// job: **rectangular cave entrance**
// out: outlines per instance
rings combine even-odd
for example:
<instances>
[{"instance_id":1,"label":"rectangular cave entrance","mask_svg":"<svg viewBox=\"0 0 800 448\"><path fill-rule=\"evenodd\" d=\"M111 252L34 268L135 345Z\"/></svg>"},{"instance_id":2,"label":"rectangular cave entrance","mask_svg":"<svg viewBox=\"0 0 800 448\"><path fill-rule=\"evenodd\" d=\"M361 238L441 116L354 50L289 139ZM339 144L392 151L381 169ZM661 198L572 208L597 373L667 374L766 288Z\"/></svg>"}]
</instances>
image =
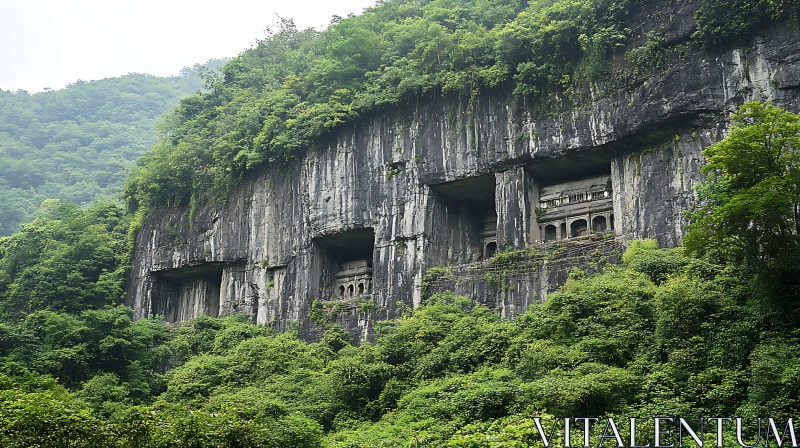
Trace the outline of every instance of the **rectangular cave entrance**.
<instances>
[{"instance_id":1,"label":"rectangular cave entrance","mask_svg":"<svg viewBox=\"0 0 800 448\"><path fill-rule=\"evenodd\" d=\"M431 185L431 189L437 196L443 206L444 219L435 231L446 235L446 241L439 240L445 247L452 248L458 252L450 254L445 261L449 263L460 263L477 261L493 257L497 251L497 216L495 202L495 175L491 174L438 184Z\"/></svg>"},{"instance_id":2,"label":"rectangular cave entrance","mask_svg":"<svg viewBox=\"0 0 800 448\"><path fill-rule=\"evenodd\" d=\"M608 151L594 150L587 150L556 158L538 160L527 167L537 181L540 187L538 202L536 206L536 216L542 243L564 240L580 238L600 234L612 233L614 229L613 196L610 155Z\"/></svg>"},{"instance_id":3,"label":"rectangular cave entrance","mask_svg":"<svg viewBox=\"0 0 800 448\"><path fill-rule=\"evenodd\" d=\"M373 228L360 228L318 237L313 240L313 246L321 262L320 285L320 295L328 300L352 300L370 297L373 290L373 264L375 233Z\"/></svg>"},{"instance_id":4,"label":"rectangular cave entrance","mask_svg":"<svg viewBox=\"0 0 800 448\"><path fill-rule=\"evenodd\" d=\"M153 309L152 314L162 316L166 321L171 323L185 321L201 315L215 317L219 316L223 263L209 263L201 265L159 272L155 274L157 286L153 299Z\"/></svg>"},{"instance_id":5,"label":"rectangular cave entrance","mask_svg":"<svg viewBox=\"0 0 800 448\"><path fill-rule=\"evenodd\" d=\"M609 175L605 175L555 184L542 187L539 199L537 218L543 240L545 242L585 237L585 236L610 233L614 230L612 191Z\"/></svg>"}]
</instances>

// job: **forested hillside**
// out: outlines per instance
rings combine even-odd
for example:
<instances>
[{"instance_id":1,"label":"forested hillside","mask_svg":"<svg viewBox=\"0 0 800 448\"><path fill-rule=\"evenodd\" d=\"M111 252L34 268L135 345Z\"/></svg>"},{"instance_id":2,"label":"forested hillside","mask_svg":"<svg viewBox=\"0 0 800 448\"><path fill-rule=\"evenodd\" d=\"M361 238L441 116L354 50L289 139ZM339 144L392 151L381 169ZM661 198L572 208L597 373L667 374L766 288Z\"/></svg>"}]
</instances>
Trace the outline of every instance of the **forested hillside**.
<instances>
[{"instance_id":1,"label":"forested hillside","mask_svg":"<svg viewBox=\"0 0 800 448\"><path fill-rule=\"evenodd\" d=\"M177 100L201 85L194 72L167 79L138 75L77 84L60 91L35 94L0 92L0 236L0 280L0 447L156 448L283 447L529 447L541 440L533 417L578 416L630 418L744 416L747 441L755 440L756 417L796 418L800 407L800 115L758 102L744 104L733 116L727 139L704 149L706 179L696 188L697 206L687 211L688 231L682 248L661 250L653 240L631 241L619 264L592 275L575 268L562 288L512 321L469 298L444 293L424 298L418 309L404 309L397 320L377 323L374 342L357 345L324 315L313 316L323 335L318 341L303 341L291 327L282 334L252 322L252 316L203 317L175 326L158 318L133 320L133 310L122 306L137 222L154 207L195 204L221 197L250 170L291 160L334 128L431 92L470 96L480 89L511 88L522 102L535 98L542 114L570 104L548 102L555 92L565 93L610 74L609 58L633 36L628 21L648 3L644 0L387 0L362 15L340 20L326 31L298 30L290 23L207 79L206 91ZM647 36L646 45L618 56L631 67L657 67L674 51L702 51L743 41L763 27L800 16L798 0L698 0L697 27L691 39L668 49L657 32ZM129 163L153 145L125 184L126 205L96 200L118 191ZM160 114L177 104L161 121L158 140L152 130ZM515 259L515 253L501 252L486 263ZM641 444L652 440L653 428L644 423ZM717 428L708 424L706 444L713 444ZM574 427L572 446L582 445L583 435ZM21 225L46 197L34 220ZM598 447L599 427L590 442Z\"/></svg>"},{"instance_id":2,"label":"forested hillside","mask_svg":"<svg viewBox=\"0 0 800 448\"><path fill-rule=\"evenodd\" d=\"M506 320L468 298L446 294L427 297L421 307L379 325L376 341L355 347L344 330L318 317L326 332L319 342L302 342L292 330L279 334L250 322L250 317L198 318L177 328L156 319L131 320L132 310L119 306L130 244L131 219L117 204L98 204L88 209L57 201L47 202L40 217L0 244L0 444L5 447L443 447L529 447L541 440L532 417L543 416L548 429L554 416L613 416L625 426L628 417L679 416L690 420L703 416L744 416L747 440L755 440L756 417L789 418L800 412L800 318L798 245L799 164L800 116L760 103L747 103L737 112L729 138L706 149L708 179L698 190L702 204L690 211L691 225L685 248L660 250L653 240L631 242L620 265L591 276L576 269L565 286L515 320ZM646 422L638 430L646 444L654 430ZM716 438L716 427L705 427L707 444ZM601 427L592 431L591 446L598 446ZM573 446L584 439L579 429L573 427ZM564 447L556 432L555 445Z\"/></svg>"},{"instance_id":3,"label":"forested hillside","mask_svg":"<svg viewBox=\"0 0 800 448\"><path fill-rule=\"evenodd\" d=\"M89 82L80 81L60 90L32 94L22 91L13 92L0 90L0 235L9 235L22 223L27 222L44 199L57 198L81 204L88 204L97 198L108 198L120 191L123 182L134 161L157 142L155 126L157 119L184 98L203 88L203 80L199 75L204 71L215 70L225 61L216 59L205 66L184 69L179 76L164 78L141 74L135 74Z\"/></svg>"}]
</instances>

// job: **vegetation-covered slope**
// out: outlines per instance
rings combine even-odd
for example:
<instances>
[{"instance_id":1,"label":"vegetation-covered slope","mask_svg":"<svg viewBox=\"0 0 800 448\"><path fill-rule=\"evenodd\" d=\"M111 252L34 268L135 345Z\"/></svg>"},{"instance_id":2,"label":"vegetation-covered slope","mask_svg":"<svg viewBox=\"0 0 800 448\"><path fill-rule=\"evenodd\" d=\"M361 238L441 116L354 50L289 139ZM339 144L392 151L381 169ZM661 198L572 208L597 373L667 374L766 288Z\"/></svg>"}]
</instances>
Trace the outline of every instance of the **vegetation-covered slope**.
<instances>
[{"instance_id":1,"label":"vegetation-covered slope","mask_svg":"<svg viewBox=\"0 0 800 448\"><path fill-rule=\"evenodd\" d=\"M333 326L319 343L302 342L291 332L279 335L238 318L200 318L176 330L155 321L131 321L125 308L91 309L75 315L40 310L18 324L2 326L4 345L0 379L0 440L4 446L27 446L44 441L73 441L69 446L114 447L222 446L343 447L410 446L443 447L524 446L539 439L532 416L624 416L681 416L685 418L720 415L789 417L800 411L798 339L796 332L773 332L736 270L685 257L678 250L658 251L649 242L639 242L627 252L624 265L592 278L576 274L565 287L517 320L506 320L465 298L438 296L428 299L427 305L383 326L376 343L351 347L343 331Z\"/></svg>"},{"instance_id":2,"label":"vegetation-covered slope","mask_svg":"<svg viewBox=\"0 0 800 448\"><path fill-rule=\"evenodd\" d=\"M623 423L630 417L679 416L685 418L732 415L745 417L746 430L753 435L757 416L784 419L800 412L800 327L798 218L797 156L800 145L800 116L758 103L748 103L735 115L729 138L707 149L709 179L699 191L703 202L691 213L692 225L685 249L658 250L654 241L633 241L619 265L594 276L575 271L565 286L516 320L505 320L467 298L439 295L394 321L381 323L375 343L354 347L344 330L331 325L320 342L301 342L292 331L278 335L243 316L196 319L177 329L156 320L131 321L132 310L119 306L128 223L118 205L99 205L85 211L72 204L49 202L42 216L13 236L0 239L0 445L12 447L372 447L376 446L527 447L539 441L534 416L616 416ZM707 444L715 439L716 427L706 426ZM573 446L583 439L579 430L573 428ZM646 422L638 429L643 436L653 432ZM601 428L595 428L591 446L597 446Z\"/></svg>"},{"instance_id":3,"label":"vegetation-covered slope","mask_svg":"<svg viewBox=\"0 0 800 448\"><path fill-rule=\"evenodd\" d=\"M642 0L398 0L381 2L361 15L342 19L323 32L297 30L289 20L278 32L227 64L209 92L186 98L168 120L166 132L156 148L141 161L141 167L131 178L125 193L133 209L142 206L185 205L189 202L223 197L239 181L247 170L297 158L320 137L344 124L433 92L468 96L482 89L501 88L513 90L518 97L533 99L528 104L544 105L540 113L571 105L555 103L552 92L562 92L561 100L585 89L588 82L608 79L611 71L610 56L624 50L631 39L639 37L632 20L649 2ZM797 16L798 0L700 0L696 31L690 41L672 45L711 49L747 41L754 32L774 22ZM649 35L646 46L629 49L623 57L639 68L661 62L667 49L658 29Z\"/></svg>"},{"instance_id":4,"label":"vegetation-covered slope","mask_svg":"<svg viewBox=\"0 0 800 448\"><path fill-rule=\"evenodd\" d=\"M13 92L0 90L0 235L9 235L22 223L27 222L44 199L57 198L85 205L98 198L108 198L120 191L128 171L136 159L151 148L157 140L155 126L157 118L176 105L180 99L190 95L204 86L197 70L217 69L224 61L210 61L207 68L184 69L180 76L165 78L139 74L88 82L80 81L61 90L30 94L23 91Z\"/></svg>"}]
</instances>

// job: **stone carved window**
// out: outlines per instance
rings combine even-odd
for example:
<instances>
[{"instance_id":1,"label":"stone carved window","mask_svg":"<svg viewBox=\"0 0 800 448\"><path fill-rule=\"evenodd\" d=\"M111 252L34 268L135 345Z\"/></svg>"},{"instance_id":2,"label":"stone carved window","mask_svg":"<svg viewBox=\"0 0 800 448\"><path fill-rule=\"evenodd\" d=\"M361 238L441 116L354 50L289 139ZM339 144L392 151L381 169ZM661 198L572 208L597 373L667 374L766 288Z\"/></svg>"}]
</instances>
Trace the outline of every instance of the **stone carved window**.
<instances>
[{"instance_id":1,"label":"stone carved window","mask_svg":"<svg viewBox=\"0 0 800 448\"><path fill-rule=\"evenodd\" d=\"M492 258L497 252L497 243L496 245L497 237L497 216L494 212L490 212L485 216L481 236L483 249L483 258L486 259Z\"/></svg>"},{"instance_id":2,"label":"stone carved window","mask_svg":"<svg viewBox=\"0 0 800 448\"><path fill-rule=\"evenodd\" d=\"M595 232L602 232L606 231L607 227L606 217L604 216L597 216L592 219L592 231Z\"/></svg>"},{"instance_id":3,"label":"stone carved window","mask_svg":"<svg viewBox=\"0 0 800 448\"><path fill-rule=\"evenodd\" d=\"M547 225L545 228L544 237L545 235L545 241L553 241L557 240L557 230L555 226L556 225Z\"/></svg>"},{"instance_id":4,"label":"stone carved window","mask_svg":"<svg viewBox=\"0 0 800 448\"><path fill-rule=\"evenodd\" d=\"M483 220L483 230L481 233L481 244L483 247L483 259L486 260L493 257L497 252L497 215L492 211L485 216Z\"/></svg>"},{"instance_id":5,"label":"stone carved window","mask_svg":"<svg viewBox=\"0 0 800 448\"><path fill-rule=\"evenodd\" d=\"M491 242L497 243L497 230L498 218L495 205L496 201L497 175L487 174L452 181L429 185L437 218L433 221L441 220L446 224L435 238L441 246L457 244L466 250L449 251L436 263L455 264L474 262L491 257L493 254L486 252Z\"/></svg>"},{"instance_id":6,"label":"stone carved window","mask_svg":"<svg viewBox=\"0 0 800 448\"><path fill-rule=\"evenodd\" d=\"M181 268L173 270L161 272L156 275L152 306L154 315L160 315L168 322L180 322L202 315L214 317L219 316L222 289L223 267L222 263L207 263L201 265Z\"/></svg>"},{"instance_id":7,"label":"stone carved window","mask_svg":"<svg viewBox=\"0 0 800 448\"><path fill-rule=\"evenodd\" d=\"M345 299L356 298L368 295L372 293L372 261L369 259L342 263L340 271L335 276L340 299Z\"/></svg>"},{"instance_id":8,"label":"stone carved window","mask_svg":"<svg viewBox=\"0 0 800 448\"><path fill-rule=\"evenodd\" d=\"M542 242L545 243L572 238L579 238L595 233L603 234L608 232L609 228L613 229L613 217L612 184L609 175L600 175L580 179L570 180L566 178L561 182L540 187L538 202L540 208L536 210L536 217Z\"/></svg>"},{"instance_id":9,"label":"stone carved window","mask_svg":"<svg viewBox=\"0 0 800 448\"><path fill-rule=\"evenodd\" d=\"M320 279L320 297L326 300L351 300L372 294L373 268L373 261L375 234L373 228L368 227L348 230L315 238L312 242L314 253L319 257L320 265L323 275Z\"/></svg>"},{"instance_id":10,"label":"stone carved window","mask_svg":"<svg viewBox=\"0 0 800 448\"><path fill-rule=\"evenodd\" d=\"M491 242L486 245L485 250L485 257L486 259L491 258L495 256L497 252L497 246L496 242Z\"/></svg>"},{"instance_id":11,"label":"stone carved window","mask_svg":"<svg viewBox=\"0 0 800 448\"><path fill-rule=\"evenodd\" d=\"M587 234L588 226L586 219L579 219L572 222L570 226L570 237L578 237L583 236Z\"/></svg>"},{"instance_id":12,"label":"stone carved window","mask_svg":"<svg viewBox=\"0 0 800 448\"><path fill-rule=\"evenodd\" d=\"M572 205L603 200L609 200L611 197L611 187L609 179L604 176L592 178L572 181L543 187L539 201L539 207L543 209L548 209L562 207L566 207Z\"/></svg>"},{"instance_id":13,"label":"stone carved window","mask_svg":"<svg viewBox=\"0 0 800 448\"><path fill-rule=\"evenodd\" d=\"M581 193L577 194L571 195L570 194L568 202L571 204L574 203L582 202L585 200L586 196L585 194Z\"/></svg>"}]
</instances>

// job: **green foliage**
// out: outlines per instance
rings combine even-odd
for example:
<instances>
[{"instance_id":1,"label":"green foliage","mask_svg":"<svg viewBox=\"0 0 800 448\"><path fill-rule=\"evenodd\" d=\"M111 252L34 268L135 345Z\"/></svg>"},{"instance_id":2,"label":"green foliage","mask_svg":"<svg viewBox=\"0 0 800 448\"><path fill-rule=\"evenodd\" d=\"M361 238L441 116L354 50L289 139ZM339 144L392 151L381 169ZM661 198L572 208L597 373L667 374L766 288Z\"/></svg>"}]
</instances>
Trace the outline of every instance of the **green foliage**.
<instances>
[{"instance_id":1,"label":"green foliage","mask_svg":"<svg viewBox=\"0 0 800 448\"><path fill-rule=\"evenodd\" d=\"M444 276L448 274L448 270L446 267L438 266L436 267L432 267L427 269L425 273L425 281L432 281Z\"/></svg>"},{"instance_id":2,"label":"green foliage","mask_svg":"<svg viewBox=\"0 0 800 448\"><path fill-rule=\"evenodd\" d=\"M625 58L634 77L662 66L670 54L681 55L688 46L682 43L668 45L656 31L649 33L643 46L632 48L635 24L631 22L646 2L639 0L468 0L402 1L383 1L360 15L334 21L326 31L298 30L290 20L282 20L277 31L227 64L220 75L207 79L210 91L187 98L162 121L161 137L153 152L144 155L128 182L124 193L131 208L155 205L186 206L195 198L222 201L249 170L293 162L339 127L402 104L415 104L421 96L440 94L475 99L480 90L508 88L538 115L571 106L571 97L590 83L607 83L615 51L628 46ZM766 25L798 15L798 0L702 0L693 41L698 46L711 49L744 41ZM385 177L390 178L400 173L398 167L388 166Z\"/></svg>"},{"instance_id":3,"label":"green foliage","mask_svg":"<svg viewBox=\"0 0 800 448\"><path fill-rule=\"evenodd\" d=\"M24 393L12 390L0 391L0 444L5 447L24 448L36 446L44 446L58 448L76 447L85 448L102 448L116 446L111 426L107 423L93 416L91 412L81 408L72 400L65 401L49 393Z\"/></svg>"},{"instance_id":4,"label":"green foliage","mask_svg":"<svg viewBox=\"0 0 800 448\"><path fill-rule=\"evenodd\" d=\"M506 320L469 298L439 293L395 320L379 325L374 341L355 346L348 332L332 325L322 301L311 303L310 318L324 334L319 342L304 341L293 331L276 334L245 316L201 317L176 327L149 318L133 322L131 309L120 306L132 232L141 225L145 208L132 218L112 203L85 208L58 201L46 201L36 220L0 241L0 445L14 447L176 447L528 446L538 439L532 417L557 415L628 416L700 415L793 416L800 410L800 350L797 236L800 232L797 157L800 140L800 117L767 105L749 102L737 112L729 138L706 149L708 179L699 190L700 204L693 212L685 249L660 250L653 240L633 241L618 266L606 267L602 274L572 273L564 286L515 320ZM187 99L164 121L159 149L146 157L128 187L130 205L182 204L204 191L223 192L251 166L291 159L317 137L367 112L434 89L458 93L515 79L518 94L542 96L551 88L593 78L606 69L603 56L629 33L621 26L639 4L633 1L561 0L528 3L436 0L427 3L384 1L364 15L339 21L326 32L298 31L286 22L282 30L208 78L210 91ZM503 269L533 255L549 256L528 250L499 252L491 261ZM447 268L426 270L424 283L446 275ZM707 0L700 14L716 14L717 4ZM789 8L771 1L770 8Z\"/></svg>"},{"instance_id":5,"label":"green foliage","mask_svg":"<svg viewBox=\"0 0 800 448\"><path fill-rule=\"evenodd\" d=\"M690 253L707 256L714 260L736 264L757 283L763 306L771 308L776 323L781 322L791 328L796 328L796 322L782 310L787 306L792 307L800 303L800 297L797 293L800 232L800 164L800 116L763 103L753 102L742 105L734 115L729 137L703 150L708 162L702 171L708 175L706 181L699 186L700 203L688 214L692 223L684 242Z\"/></svg>"},{"instance_id":6,"label":"green foliage","mask_svg":"<svg viewBox=\"0 0 800 448\"><path fill-rule=\"evenodd\" d=\"M151 148L157 141L155 125L157 118L176 105L180 99L194 93L203 87L202 74L222 64L224 60L214 60L207 65L184 69L179 76L164 78L141 74L131 74L121 77L88 82L79 81L61 90L30 94L24 91L12 92L0 90L0 236L14 233L20 224L28 222L44 199L54 198L85 205L97 199L108 200L120 192L126 175L136 159Z\"/></svg>"},{"instance_id":7,"label":"green foliage","mask_svg":"<svg viewBox=\"0 0 800 448\"><path fill-rule=\"evenodd\" d=\"M22 228L18 234L0 240L0 313L6 318L14 318L39 310L50 310L76 312L95 307L116 303L121 299L128 260L127 230L130 219L118 205L98 203L85 211L75 204L51 200L44 203L37 219Z\"/></svg>"},{"instance_id":8,"label":"green foliage","mask_svg":"<svg viewBox=\"0 0 800 448\"><path fill-rule=\"evenodd\" d=\"M670 273L681 272L683 267L687 266L693 262L693 260L684 256L679 248L665 251L659 251L657 242L654 240L638 240L632 242L630 246L623 255L622 260L624 264L633 270L647 275L653 283L660 284L666 280Z\"/></svg>"},{"instance_id":9,"label":"green foliage","mask_svg":"<svg viewBox=\"0 0 800 448\"><path fill-rule=\"evenodd\" d=\"M800 12L800 3L796 0L703 0L703 6L698 12L696 17L697 29L692 37L706 48L713 49L744 43L753 32L763 28L775 22L789 18L797 19Z\"/></svg>"},{"instance_id":10,"label":"green foliage","mask_svg":"<svg viewBox=\"0 0 800 448\"><path fill-rule=\"evenodd\" d=\"M626 61L632 65L634 71L638 72L650 68L655 68L659 67L665 62L666 52L666 45L663 37L654 31L650 31L646 36L644 45L632 48L626 52L625 57Z\"/></svg>"},{"instance_id":11,"label":"green foliage","mask_svg":"<svg viewBox=\"0 0 800 448\"><path fill-rule=\"evenodd\" d=\"M612 49L625 43L629 31L623 26L639 7L641 0L469 1L438 0L430 2L383 1L362 14L337 21L324 31L298 30L290 20L283 20L276 32L226 65L220 76L210 80L211 91L185 99L164 121L163 136L153 152L142 158L126 188L126 196L133 209L143 205L188 205L192 196L221 199L252 168L279 164L296 159L322 137L346 123L434 92L470 96L480 89L514 85L518 96L544 99L550 93L575 83L602 78L608 70L607 55ZM399 168L388 167L387 179L399 174Z\"/></svg>"},{"instance_id":12,"label":"green foliage","mask_svg":"<svg viewBox=\"0 0 800 448\"><path fill-rule=\"evenodd\" d=\"M763 321L761 308L748 301L750 285L735 270L685 256L676 250L659 250L653 241L633 242L620 267L607 267L602 274L575 276L556 292L515 320L507 320L466 298L445 294L429 297L427 304L382 325L374 342L353 346L349 335L339 327L329 326L320 342L302 342L293 331L277 335L239 315L220 319L201 317L176 328L151 320L130 321L130 310L123 308L88 309L76 315L40 310L19 323L0 324L0 433L5 446L27 446L44 441L73 441L69 446L279 446L482 446L486 440L505 440L508 446L521 446L539 439L531 417L538 415L736 415L794 415L798 410L798 365L793 355L800 347L796 334L776 334Z\"/></svg>"},{"instance_id":13,"label":"green foliage","mask_svg":"<svg viewBox=\"0 0 800 448\"><path fill-rule=\"evenodd\" d=\"M763 103L753 102L741 106L733 118L729 137L703 150L709 162L702 171L709 176L701 191L703 203L693 214L692 234L686 241L687 247L697 252L717 246L728 248L725 255L742 259L748 252L764 261L795 245L800 222L798 214L800 199L796 186L800 183L800 172L798 165L800 142L800 116Z\"/></svg>"}]
</instances>

